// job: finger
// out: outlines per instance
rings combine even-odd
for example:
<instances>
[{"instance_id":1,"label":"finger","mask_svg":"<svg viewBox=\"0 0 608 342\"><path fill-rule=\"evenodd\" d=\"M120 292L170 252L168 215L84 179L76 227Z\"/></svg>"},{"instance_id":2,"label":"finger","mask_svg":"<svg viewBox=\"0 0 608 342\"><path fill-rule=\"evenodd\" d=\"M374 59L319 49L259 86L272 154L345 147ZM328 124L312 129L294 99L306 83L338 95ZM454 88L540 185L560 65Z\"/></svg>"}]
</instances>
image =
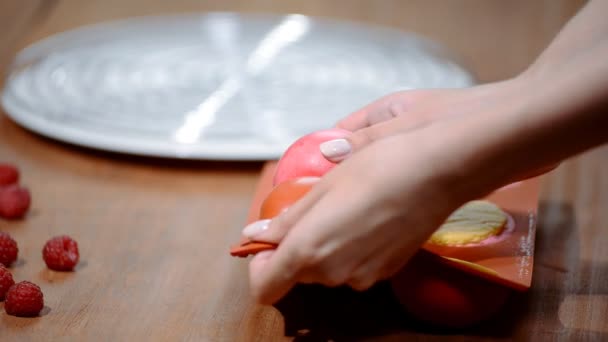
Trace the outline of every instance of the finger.
<instances>
[{"instance_id":1,"label":"finger","mask_svg":"<svg viewBox=\"0 0 608 342\"><path fill-rule=\"evenodd\" d=\"M327 231L329 217L321 210L317 212L324 205L326 195L323 199L314 204L311 210L307 211L297 223L293 225L292 229L285 237L275 252L266 260L257 261L251 269L250 279L253 294L260 303L267 304L274 303L288 292L297 282L312 283L322 283L331 286L338 280L334 279L326 279L326 275L332 272L320 272L321 264L332 252L324 249L318 241L326 241L326 236L322 233Z\"/></svg>"},{"instance_id":2,"label":"finger","mask_svg":"<svg viewBox=\"0 0 608 342\"><path fill-rule=\"evenodd\" d=\"M306 262L298 275L298 283L317 284L321 284L330 287L336 287L346 284L356 266L356 258L352 258L349 254L340 253L336 250L331 253L327 253L327 247L306 247L310 252L305 260ZM310 244L304 244L307 246L314 246Z\"/></svg>"},{"instance_id":3,"label":"finger","mask_svg":"<svg viewBox=\"0 0 608 342\"><path fill-rule=\"evenodd\" d=\"M367 234L357 229L349 229L362 223L367 218L359 215L368 204L357 199L358 196L352 196L352 190L354 186L346 186L339 189L333 188L324 195L294 226L292 231L284 241L298 241L301 252L300 270L297 276L298 283L314 283L332 287L343 285L347 282L356 266L363 260L373 257L362 242L367 241ZM327 176L341 177L335 173ZM324 180L333 179L329 177Z\"/></svg>"},{"instance_id":4,"label":"finger","mask_svg":"<svg viewBox=\"0 0 608 342\"><path fill-rule=\"evenodd\" d=\"M371 218L363 214L370 203L361 200L361 196L353 196L352 189L365 187L354 180L342 179L347 184L338 188L332 187L330 191L323 191L323 185L340 176L339 166L329 173L319 185L323 195L318 201L297 220L263 268L257 269L258 273L251 275L252 291L258 300L263 303L272 303L280 298L294 285L298 282L320 283L330 286L344 284L352 271L363 260L371 256L364 243L369 235L369 231L349 228L364 224Z\"/></svg>"},{"instance_id":5,"label":"finger","mask_svg":"<svg viewBox=\"0 0 608 342\"><path fill-rule=\"evenodd\" d=\"M368 113L365 107L351 114L339 121L336 125L336 127L350 131L354 131L370 126L368 119Z\"/></svg>"},{"instance_id":6,"label":"finger","mask_svg":"<svg viewBox=\"0 0 608 342\"><path fill-rule=\"evenodd\" d=\"M351 273L346 285L358 291L364 291L368 289L373 286L378 279L377 278L375 270L372 267L370 260L365 260L367 261L360 265Z\"/></svg>"},{"instance_id":7,"label":"finger","mask_svg":"<svg viewBox=\"0 0 608 342\"><path fill-rule=\"evenodd\" d=\"M343 267L327 266L325 263L321 265L316 265L307 270L303 270L298 276L298 283L311 284L320 284L329 287L337 287L346 284L349 278L350 272Z\"/></svg>"},{"instance_id":8,"label":"finger","mask_svg":"<svg viewBox=\"0 0 608 342\"><path fill-rule=\"evenodd\" d=\"M386 268L386 265L391 255L390 248L380 246L372 252L371 256L365 260L357 267L351 273L347 284L352 288L358 291L364 291L372 287L378 281L385 279L383 272Z\"/></svg>"},{"instance_id":9,"label":"finger","mask_svg":"<svg viewBox=\"0 0 608 342\"><path fill-rule=\"evenodd\" d=\"M323 186L319 186L315 185L308 193L286 210L272 220L262 220L254 222L244 228L242 234L249 239L254 241L274 243L278 244L295 224L323 195Z\"/></svg>"},{"instance_id":10,"label":"finger","mask_svg":"<svg viewBox=\"0 0 608 342\"><path fill-rule=\"evenodd\" d=\"M285 295L297 282L299 273L309 259L307 255L312 249L305 247L305 243L301 243L302 239L297 236L290 239L288 234L300 219L307 212L318 202L325 192L325 185L316 184L311 191L287 210L270 222L267 231L255 236L256 241L260 239L266 240L271 239L282 242L277 249L271 253L265 253L255 257L250 264L250 281L253 294L261 304L272 304Z\"/></svg>"},{"instance_id":11,"label":"finger","mask_svg":"<svg viewBox=\"0 0 608 342\"><path fill-rule=\"evenodd\" d=\"M375 278L369 277L352 277L347 283L348 286L357 291L365 291L369 289L375 284L377 280Z\"/></svg>"},{"instance_id":12,"label":"finger","mask_svg":"<svg viewBox=\"0 0 608 342\"><path fill-rule=\"evenodd\" d=\"M349 157L354 153L362 149L373 142L380 139L424 126L430 122L428 114L422 112L418 113L409 113L390 120L381 122L371 126L357 130L345 138L336 139L324 142L320 146L321 153L329 160L336 163L341 161Z\"/></svg>"},{"instance_id":13,"label":"finger","mask_svg":"<svg viewBox=\"0 0 608 342\"><path fill-rule=\"evenodd\" d=\"M376 249L373 253L373 257L369 258L362 263L352 272L348 281L349 286L358 291L364 291L372 287L376 283L390 278L406 265L420 247L412 247L396 250L389 248Z\"/></svg>"},{"instance_id":14,"label":"finger","mask_svg":"<svg viewBox=\"0 0 608 342\"><path fill-rule=\"evenodd\" d=\"M275 250L266 250L268 251L263 251L256 254L251 260L249 264L249 272L250 276L252 275L259 274L263 269L267 267L267 264L269 260L275 252Z\"/></svg>"},{"instance_id":15,"label":"finger","mask_svg":"<svg viewBox=\"0 0 608 342\"><path fill-rule=\"evenodd\" d=\"M381 98L365 106L338 122L337 127L351 131L356 131L373 125L379 122L391 119L396 116L398 112L395 110L399 107L403 107L400 105L390 105L400 103L397 99L399 96L396 92L395 94L391 94Z\"/></svg>"},{"instance_id":16,"label":"finger","mask_svg":"<svg viewBox=\"0 0 608 342\"><path fill-rule=\"evenodd\" d=\"M418 104L423 102L434 95L445 91L441 89L428 89L426 90L412 90L396 92L383 97L369 104L338 122L336 126L353 132L362 129L381 123L406 114L418 107Z\"/></svg>"},{"instance_id":17,"label":"finger","mask_svg":"<svg viewBox=\"0 0 608 342\"><path fill-rule=\"evenodd\" d=\"M298 256L298 246L290 243L280 245L276 251L269 251L258 254L252 260L249 267L250 273L250 280L252 295L260 304L273 304L285 295L297 282L297 276L300 270L302 258Z\"/></svg>"}]
</instances>

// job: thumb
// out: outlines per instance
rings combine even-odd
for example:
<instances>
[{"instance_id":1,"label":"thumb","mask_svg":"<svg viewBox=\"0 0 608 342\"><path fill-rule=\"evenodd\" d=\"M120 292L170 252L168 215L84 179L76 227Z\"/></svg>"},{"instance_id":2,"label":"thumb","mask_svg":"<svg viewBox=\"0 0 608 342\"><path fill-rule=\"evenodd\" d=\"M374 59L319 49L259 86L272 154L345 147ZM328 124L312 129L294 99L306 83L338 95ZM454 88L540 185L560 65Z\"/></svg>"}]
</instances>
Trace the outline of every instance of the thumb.
<instances>
[{"instance_id":1,"label":"thumb","mask_svg":"<svg viewBox=\"0 0 608 342\"><path fill-rule=\"evenodd\" d=\"M317 184L307 193L286 210L279 215L271 219L267 219L256 221L250 224L243 229L242 234L249 239L253 241L273 243L279 244L290 230L300 219L322 196L325 190Z\"/></svg>"}]
</instances>

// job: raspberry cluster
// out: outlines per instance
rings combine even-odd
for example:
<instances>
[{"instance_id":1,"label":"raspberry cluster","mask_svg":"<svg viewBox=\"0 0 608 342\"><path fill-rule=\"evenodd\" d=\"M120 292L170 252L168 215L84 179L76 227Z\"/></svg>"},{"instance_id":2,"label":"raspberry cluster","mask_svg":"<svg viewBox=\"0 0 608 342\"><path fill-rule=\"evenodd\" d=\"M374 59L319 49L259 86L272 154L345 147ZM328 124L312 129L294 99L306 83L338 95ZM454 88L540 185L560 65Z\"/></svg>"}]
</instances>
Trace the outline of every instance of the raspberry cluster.
<instances>
[{"instance_id":1,"label":"raspberry cluster","mask_svg":"<svg viewBox=\"0 0 608 342\"><path fill-rule=\"evenodd\" d=\"M8 268L18 259L19 248L16 241L6 232L0 232L0 301L5 300L4 307L7 314L15 316L26 317L38 316L44 306L44 298L41 288L37 285L28 281L15 282L12 274ZM13 165L0 162L0 217L6 219L16 219L24 217L30 207L31 197L28 189L18 184L20 177L19 170ZM79 261L79 252L77 243L70 236L62 235L54 237L47 241L42 250L42 256L48 268L57 271L72 271Z\"/></svg>"}]
</instances>

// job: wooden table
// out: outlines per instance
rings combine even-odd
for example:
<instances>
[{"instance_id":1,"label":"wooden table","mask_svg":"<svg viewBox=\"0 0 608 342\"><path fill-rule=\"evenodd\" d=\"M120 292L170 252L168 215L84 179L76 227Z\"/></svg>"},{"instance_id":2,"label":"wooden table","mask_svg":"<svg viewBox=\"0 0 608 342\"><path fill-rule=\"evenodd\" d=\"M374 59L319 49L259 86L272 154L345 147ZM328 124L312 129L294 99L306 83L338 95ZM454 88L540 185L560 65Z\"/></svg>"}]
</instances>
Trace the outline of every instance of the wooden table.
<instances>
[{"instance_id":1,"label":"wooden table","mask_svg":"<svg viewBox=\"0 0 608 342\"><path fill-rule=\"evenodd\" d=\"M0 314L0 338L4 341L98 340L103 341L250 341L288 341L283 335L283 317L273 308L256 306L249 298L245 260L230 258L226 248L238 239L256 183L261 163L184 162L130 157L82 149L45 139L20 128L2 114L0 118L0 160L19 164L24 182L33 192L33 208L23 221L0 221L0 229L13 235L20 247L20 259L12 270L16 279L37 282L44 291L46 306L42 317L26 319ZM538 233L533 287L527 294L514 296L504 312L483 328L447 333L412 326L394 330L372 330L366 339L396 341L408 338L426 340L483 340L487 339L548 340L608 340L608 149L602 148L565 163L544 180ZM467 0L457 1L395 1L335 0L269 1L263 0L221 1L103 0L95 1L59 0L19 43L21 47L44 36L80 25L127 16L191 11L232 10L263 12L293 12L334 17L394 26L421 33L448 45L483 82L512 76L529 64L579 6L581 1L556 1L548 2ZM58 273L47 270L40 256L42 245L51 235L70 233L80 244L82 261L74 273Z\"/></svg>"}]
</instances>

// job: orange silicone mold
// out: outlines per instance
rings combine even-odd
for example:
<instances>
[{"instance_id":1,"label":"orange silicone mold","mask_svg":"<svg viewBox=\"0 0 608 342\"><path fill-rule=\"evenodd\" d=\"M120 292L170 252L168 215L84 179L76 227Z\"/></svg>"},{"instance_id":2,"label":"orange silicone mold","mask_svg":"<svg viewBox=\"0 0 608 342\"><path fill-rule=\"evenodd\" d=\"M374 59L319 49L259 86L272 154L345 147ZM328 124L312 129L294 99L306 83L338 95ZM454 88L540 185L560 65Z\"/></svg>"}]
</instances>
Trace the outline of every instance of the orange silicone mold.
<instances>
[{"instance_id":1,"label":"orange silicone mold","mask_svg":"<svg viewBox=\"0 0 608 342\"><path fill-rule=\"evenodd\" d=\"M505 186L485 198L498 205L509 215L509 222L503 232L492 242L474 245L453 247L436 245L428 243L424 245L423 249L440 257L441 262L449 266L475 276L483 278L489 281L501 284L516 290L525 290L530 287L532 276L535 231L537 212L537 202L539 190L539 180L535 178ZM248 215L248 222L257 221L261 204L272 189L272 180L276 166L276 162L269 162L264 166ZM254 242L243 238L240 244L235 246L231 250L231 255L243 257L265 250L274 249L277 245L261 242Z\"/></svg>"}]
</instances>

